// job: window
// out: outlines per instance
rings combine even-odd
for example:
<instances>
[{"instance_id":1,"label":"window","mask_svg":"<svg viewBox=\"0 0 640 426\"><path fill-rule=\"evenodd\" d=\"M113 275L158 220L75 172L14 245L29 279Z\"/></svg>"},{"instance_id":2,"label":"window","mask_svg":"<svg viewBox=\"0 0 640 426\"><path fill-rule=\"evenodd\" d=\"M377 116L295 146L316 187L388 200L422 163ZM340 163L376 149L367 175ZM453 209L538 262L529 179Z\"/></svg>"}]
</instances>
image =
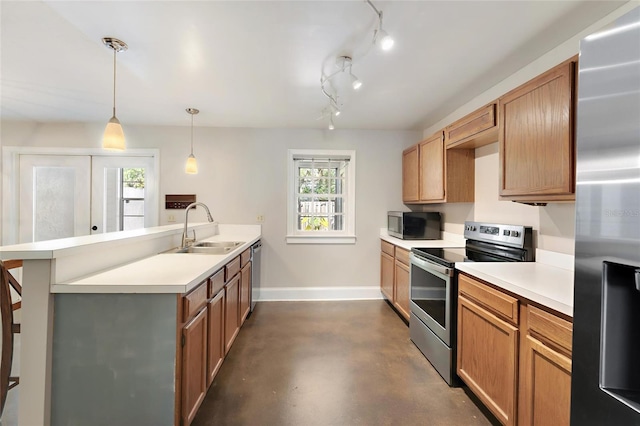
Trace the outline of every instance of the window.
<instances>
[{"instance_id":1,"label":"window","mask_svg":"<svg viewBox=\"0 0 640 426\"><path fill-rule=\"evenodd\" d=\"M339 150L289 150L288 155L289 170L288 183L288 243L314 243L351 244L355 243L355 151Z\"/></svg>"}]
</instances>

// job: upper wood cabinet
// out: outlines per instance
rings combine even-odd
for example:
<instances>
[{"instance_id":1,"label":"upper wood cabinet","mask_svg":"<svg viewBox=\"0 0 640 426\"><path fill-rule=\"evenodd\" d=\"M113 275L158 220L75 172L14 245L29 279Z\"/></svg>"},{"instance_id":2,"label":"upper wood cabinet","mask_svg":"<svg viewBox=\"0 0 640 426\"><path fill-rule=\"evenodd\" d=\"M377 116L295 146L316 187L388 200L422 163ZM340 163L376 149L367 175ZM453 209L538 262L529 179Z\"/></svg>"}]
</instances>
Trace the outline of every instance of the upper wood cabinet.
<instances>
[{"instance_id":1,"label":"upper wood cabinet","mask_svg":"<svg viewBox=\"0 0 640 426\"><path fill-rule=\"evenodd\" d=\"M511 91L499 99L499 131L500 185L499 191L501 199L528 202L562 201L575 199L574 109L575 101L575 57L544 73L525 84Z\"/></svg>"},{"instance_id":2,"label":"upper wood cabinet","mask_svg":"<svg viewBox=\"0 0 640 426\"><path fill-rule=\"evenodd\" d=\"M444 201L445 194L444 181L445 177L444 172L444 137L442 132L438 132L431 137L419 143L419 187L420 201L427 202L440 201Z\"/></svg>"},{"instance_id":3,"label":"upper wood cabinet","mask_svg":"<svg viewBox=\"0 0 640 426\"><path fill-rule=\"evenodd\" d=\"M488 144L495 143L498 139L498 124L497 103L493 102L458 120L445 128L445 134L446 148L450 149L454 148L459 149L474 149Z\"/></svg>"},{"instance_id":4,"label":"upper wood cabinet","mask_svg":"<svg viewBox=\"0 0 640 426\"><path fill-rule=\"evenodd\" d=\"M403 202L407 204L419 204L453 202L474 202L474 149L444 150L444 132L441 131L413 146L403 152Z\"/></svg>"},{"instance_id":5,"label":"upper wood cabinet","mask_svg":"<svg viewBox=\"0 0 640 426\"><path fill-rule=\"evenodd\" d=\"M419 202L419 156L418 145L415 145L403 151L402 164L402 188L403 202L408 203Z\"/></svg>"}]
</instances>

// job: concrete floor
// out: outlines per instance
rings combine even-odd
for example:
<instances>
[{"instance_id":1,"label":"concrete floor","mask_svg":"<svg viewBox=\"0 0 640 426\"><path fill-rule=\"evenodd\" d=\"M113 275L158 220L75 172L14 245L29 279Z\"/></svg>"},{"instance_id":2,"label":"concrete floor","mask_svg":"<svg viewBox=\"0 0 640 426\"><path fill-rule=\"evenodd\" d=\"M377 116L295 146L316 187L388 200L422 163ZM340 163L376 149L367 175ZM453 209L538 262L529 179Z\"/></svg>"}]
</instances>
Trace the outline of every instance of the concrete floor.
<instances>
[{"instance_id":1,"label":"concrete floor","mask_svg":"<svg viewBox=\"0 0 640 426\"><path fill-rule=\"evenodd\" d=\"M347 301L343 302L261 302L243 327L212 385L194 421L193 426L214 425L390 425L468 426L492 424L462 389L449 387L409 339L408 328L385 301Z\"/></svg>"}]
</instances>

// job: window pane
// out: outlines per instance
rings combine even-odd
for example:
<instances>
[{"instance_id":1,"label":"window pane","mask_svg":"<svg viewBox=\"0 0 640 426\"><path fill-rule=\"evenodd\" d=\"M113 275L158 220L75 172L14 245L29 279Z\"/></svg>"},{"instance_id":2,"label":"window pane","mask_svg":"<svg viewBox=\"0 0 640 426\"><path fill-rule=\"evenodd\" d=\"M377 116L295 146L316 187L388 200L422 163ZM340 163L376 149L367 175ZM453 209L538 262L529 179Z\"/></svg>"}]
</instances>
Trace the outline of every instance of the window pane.
<instances>
[{"instance_id":1,"label":"window pane","mask_svg":"<svg viewBox=\"0 0 640 426\"><path fill-rule=\"evenodd\" d=\"M299 230L314 231L326 231L330 229L329 218L326 216L299 216L299 220L298 227Z\"/></svg>"},{"instance_id":2,"label":"window pane","mask_svg":"<svg viewBox=\"0 0 640 426\"><path fill-rule=\"evenodd\" d=\"M308 178L301 178L299 181L298 188L298 192L302 194L308 194L312 193L313 189L313 180Z\"/></svg>"},{"instance_id":3,"label":"window pane","mask_svg":"<svg viewBox=\"0 0 640 426\"><path fill-rule=\"evenodd\" d=\"M125 216L137 215L144 216L144 200L128 200L124 199L123 211Z\"/></svg>"},{"instance_id":4,"label":"window pane","mask_svg":"<svg viewBox=\"0 0 640 426\"><path fill-rule=\"evenodd\" d=\"M123 230L130 230L144 228L144 217L128 217L126 215L123 219Z\"/></svg>"},{"instance_id":5,"label":"window pane","mask_svg":"<svg viewBox=\"0 0 640 426\"><path fill-rule=\"evenodd\" d=\"M69 167L35 167L33 184L34 188L33 209L35 213L33 220L33 241L40 241L74 236L75 216L75 197L76 169Z\"/></svg>"}]
</instances>

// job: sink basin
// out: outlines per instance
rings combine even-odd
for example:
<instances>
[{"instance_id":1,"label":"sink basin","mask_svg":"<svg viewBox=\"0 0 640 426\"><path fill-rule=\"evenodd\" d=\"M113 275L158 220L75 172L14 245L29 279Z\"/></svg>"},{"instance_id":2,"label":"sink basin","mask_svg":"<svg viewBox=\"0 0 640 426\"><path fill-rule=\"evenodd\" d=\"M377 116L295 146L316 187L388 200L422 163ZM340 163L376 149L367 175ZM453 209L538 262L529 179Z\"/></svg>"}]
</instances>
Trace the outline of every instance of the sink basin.
<instances>
[{"instance_id":1,"label":"sink basin","mask_svg":"<svg viewBox=\"0 0 640 426\"><path fill-rule=\"evenodd\" d=\"M192 246L185 248L175 248L164 253L187 253L200 254L219 255L223 255L228 253L232 251L234 247L207 247Z\"/></svg>"},{"instance_id":2,"label":"sink basin","mask_svg":"<svg viewBox=\"0 0 640 426\"><path fill-rule=\"evenodd\" d=\"M192 247L201 248L234 248L238 246L243 244L245 242L233 241L220 241L216 242L198 242L194 243Z\"/></svg>"}]
</instances>

